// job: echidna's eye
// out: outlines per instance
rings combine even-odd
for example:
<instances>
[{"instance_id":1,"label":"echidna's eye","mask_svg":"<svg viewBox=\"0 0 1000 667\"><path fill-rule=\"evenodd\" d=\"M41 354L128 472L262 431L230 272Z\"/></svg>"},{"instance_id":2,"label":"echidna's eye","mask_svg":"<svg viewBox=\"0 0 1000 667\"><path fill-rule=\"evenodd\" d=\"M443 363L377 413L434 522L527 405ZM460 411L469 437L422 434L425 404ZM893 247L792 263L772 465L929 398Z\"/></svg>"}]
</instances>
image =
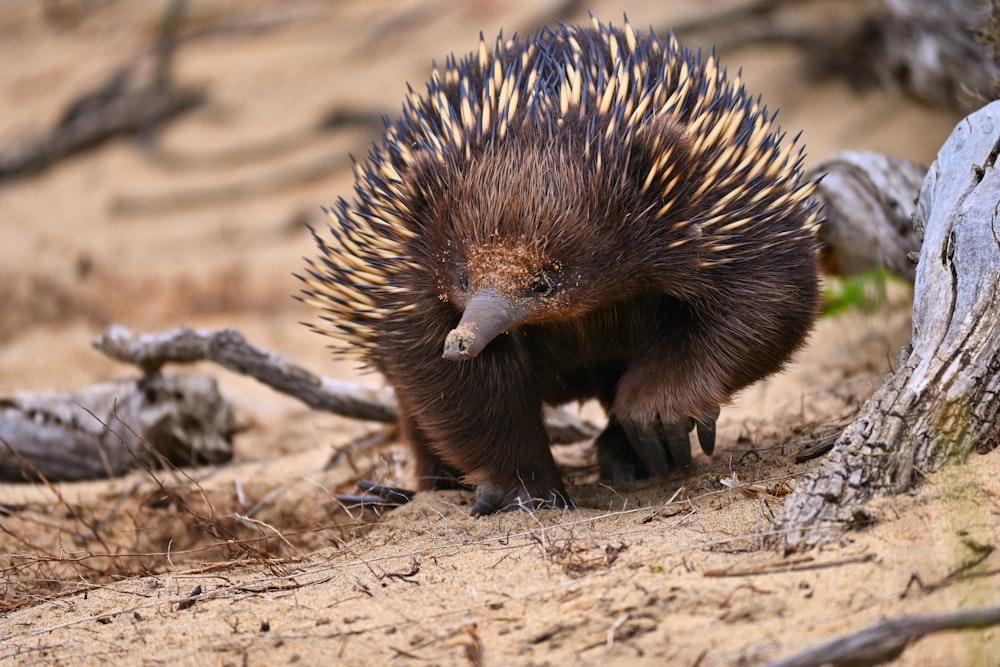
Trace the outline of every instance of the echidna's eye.
<instances>
[{"instance_id":1,"label":"echidna's eye","mask_svg":"<svg viewBox=\"0 0 1000 667\"><path fill-rule=\"evenodd\" d=\"M468 290L470 286L470 280L469 275L467 271L463 269L459 272L458 279L458 283L459 287L463 292Z\"/></svg>"},{"instance_id":2,"label":"echidna's eye","mask_svg":"<svg viewBox=\"0 0 1000 667\"><path fill-rule=\"evenodd\" d=\"M554 289L554 280L548 273L544 273L534 277L529 284L529 289L532 294L536 296L548 296Z\"/></svg>"}]
</instances>

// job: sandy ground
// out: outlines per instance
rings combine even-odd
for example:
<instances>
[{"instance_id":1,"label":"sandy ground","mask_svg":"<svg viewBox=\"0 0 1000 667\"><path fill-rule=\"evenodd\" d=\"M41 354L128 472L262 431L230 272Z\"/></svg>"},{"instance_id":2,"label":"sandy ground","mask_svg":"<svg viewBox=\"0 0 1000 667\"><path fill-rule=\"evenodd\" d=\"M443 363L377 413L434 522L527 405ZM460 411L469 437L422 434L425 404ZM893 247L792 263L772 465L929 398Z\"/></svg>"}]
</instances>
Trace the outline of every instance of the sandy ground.
<instances>
[{"instance_id":1,"label":"sandy ground","mask_svg":"<svg viewBox=\"0 0 1000 667\"><path fill-rule=\"evenodd\" d=\"M657 484L599 485L588 443L557 449L579 509L470 519L471 493L421 494L413 504L379 517L343 508L332 498L362 476L408 485L409 461L399 444L363 449L327 462L345 444L380 427L315 413L253 382L205 364L186 370L216 375L242 421L233 464L216 468L47 487L0 484L0 532L0 662L15 664L641 664L702 665L757 664L888 618L987 605L998 598L996 546L1000 541L1000 452L985 455L966 468L933 476L912 493L873 505L874 524L812 552L785 556L761 548L761 534L782 497L811 466L793 461L800 447L836 431L879 384L909 333L909 290L895 284L877 312L853 311L821 322L809 345L785 373L745 391L723 415L715 459L698 458L695 474ZM473 47L478 33L526 32L550 19L556 3L423 1L235 2L196 1L175 74L180 82L206 86L210 103L164 130L157 153L122 139L68 160L34 178L0 186L0 391L71 388L134 372L93 352L88 341L113 321L144 332L179 326L231 327L323 374L355 379L354 369L331 359L323 340L296 323L313 315L292 299L303 257L313 253L303 221L319 221L319 207L351 192L349 162L313 180L279 188L259 187L221 201L191 203L191 196L365 150L373 135L365 127L311 130L332 109L394 113L408 81L420 85L432 59ZM46 22L33 1L0 4L0 150L47 129L70 99L147 50L163 3L106 2L67 23ZM838 81L811 81L793 47L757 45L722 53L792 130L801 129L812 160L843 149L882 150L928 164L958 118L953 112L931 109L892 91L853 92ZM998 630L936 635L918 642L897 658L898 665L1000 665ZM597 16L617 22L625 10L635 25L677 26L737 2L591 2ZM790 20L830 21L823 4ZM251 160L225 159L251 145L259 149Z\"/></svg>"}]
</instances>

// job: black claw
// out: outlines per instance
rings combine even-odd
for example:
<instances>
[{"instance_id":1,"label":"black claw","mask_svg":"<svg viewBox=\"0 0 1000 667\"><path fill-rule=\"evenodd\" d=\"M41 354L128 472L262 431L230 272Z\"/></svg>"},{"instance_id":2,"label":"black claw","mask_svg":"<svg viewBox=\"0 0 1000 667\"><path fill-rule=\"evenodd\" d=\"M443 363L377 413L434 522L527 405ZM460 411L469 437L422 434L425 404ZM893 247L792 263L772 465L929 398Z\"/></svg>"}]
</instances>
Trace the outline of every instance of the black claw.
<instances>
[{"instance_id":1,"label":"black claw","mask_svg":"<svg viewBox=\"0 0 1000 667\"><path fill-rule=\"evenodd\" d=\"M634 481L648 479L650 475L649 471L632 446L621 425L616 419L611 418L608 425L595 441L601 477L602 480Z\"/></svg>"},{"instance_id":2,"label":"black claw","mask_svg":"<svg viewBox=\"0 0 1000 667\"><path fill-rule=\"evenodd\" d=\"M475 502L471 511L471 516L484 516L492 514L502 509L505 494L500 488L492 485L480 484L477 488L477 497Z\"/></svg>"},{"instance_id":3,"label":"black claw","mask_svg":"<svg viewBox=\"0 0 1000 667\"><path fill-rule=\"evenodd\" d=\"M396 501L400 504L405 504L411 502L415 496L415 492L413 491L394 486L384 485L367 480L358 480L356 485L363 490L388 500Z\"/></svg>"},{"instance_id":4,"label":"black claw","mask_svg":"<svg viewBox=\"0 0 1000 667\"><path fill-rule=\"evenodd\" d=\"M632 446L652 475L661 476L675 470L690 467L692 460L689 432L695 427L692 419L685 418L672 422L665 422L657 418L646 423L641 423L622 420L622 426Z\"/></svg>"},{"instance_id":5,"label":"black claw","mask_svg":"<svg viewBox=\"0 0 1000 667\"><path fill-rule=\"evenodd\" d=\"M634 422L630 420L622 420L622 426L633 448L651 474L659 476L667 474L670 470L670 466L664 446L660 436L657 422Z\"/></svg>"},{"instance_id":6,"label":"black claw","mask_svg":"<svg viewBox=\"0 0 1000 667\"><path fill-rule=\"evenodd\" d=\"M715 448L716 434L716 422L721 410L717 407L713 410L709 419L704 422L700 421L697 422L697 433L699 442L703 452L707 455L713 454Z\"/></svg>"},{"instance_id":7,"label":"black claw","mask_svg":"<svg viewBox=\"0 0 1000 667\"><path fill-rule=\"evenodd\" d=\"M673 469L682 469L689 468L692 463L690 433L695 423L689 418L685 418L678 421L669 423L659 422L662 441L671 461Z\"/></svg>"},{"instance_id":8,"label":"black claw","mask_svg":"<svg viewBox=\"0 0 1000 667\"><path fill-rule=\"evenodd\" d=\"M349 494L338 494L334 497L340 502L351 505L394 507L412 502L415 492L397 487L384 485L366 480L357 480L356 485L367 493L361 495Z\"/></svg>"}]
</instances>

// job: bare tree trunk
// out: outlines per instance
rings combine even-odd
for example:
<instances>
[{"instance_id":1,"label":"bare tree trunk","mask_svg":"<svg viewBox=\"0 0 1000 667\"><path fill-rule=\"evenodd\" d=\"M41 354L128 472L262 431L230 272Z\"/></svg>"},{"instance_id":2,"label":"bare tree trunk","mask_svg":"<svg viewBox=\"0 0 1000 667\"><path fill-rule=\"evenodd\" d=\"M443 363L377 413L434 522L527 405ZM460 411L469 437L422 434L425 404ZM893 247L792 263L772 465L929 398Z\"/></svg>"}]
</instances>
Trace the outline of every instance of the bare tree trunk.
<instances>
[{"instance_id":1,"label":"bare tree trunk","mask_svg":"<svg viewBox=\"0 0 1000 667\"><path fill-rule=\"evenodd\" d=\"M900 367L862 409L853 423L841 435L831 452L786 501L773 523L776 544L788 549L812 545L849 525L870 498L899 492L914 483L915 471L933 472L946 462L964 463L972 452L989 450L1000 444L1000 173L994 164L1000 151L1000 102L994 102L961 121L937 156L922 185L913 224L923 239L916 274L914 316L911 344L900 356Z\"/></svg>"}]
</instances>

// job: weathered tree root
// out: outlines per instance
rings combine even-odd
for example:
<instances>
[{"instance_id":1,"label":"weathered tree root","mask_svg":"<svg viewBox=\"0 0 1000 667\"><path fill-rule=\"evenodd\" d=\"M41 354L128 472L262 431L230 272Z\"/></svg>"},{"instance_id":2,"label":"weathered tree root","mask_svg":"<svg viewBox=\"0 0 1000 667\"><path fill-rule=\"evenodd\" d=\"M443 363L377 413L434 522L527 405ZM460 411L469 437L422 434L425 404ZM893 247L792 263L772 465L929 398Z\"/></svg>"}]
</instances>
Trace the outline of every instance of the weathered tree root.
<instances>
[{"instance_id":1,"label":"weathered tree root","mask_svg":"<svg viewBox=\"0 0 1000 667\"><path fill-rule=\"evenodd\" d=\"M833 450L786 501L773 522L772 544L788 550L812 545L852 524L868 499L900 492L914 483L916 471L933 472L946 462L964 462L973 452L990 450L1000 444L1000 175L995 163L1000 150L1000 102L995 102L962 120L944 145L922 184L914 221L917 233L923 237L916 277L912 342L900 357L900 367L864 407L835 443Z\"/></svg>"}]
</instances>

